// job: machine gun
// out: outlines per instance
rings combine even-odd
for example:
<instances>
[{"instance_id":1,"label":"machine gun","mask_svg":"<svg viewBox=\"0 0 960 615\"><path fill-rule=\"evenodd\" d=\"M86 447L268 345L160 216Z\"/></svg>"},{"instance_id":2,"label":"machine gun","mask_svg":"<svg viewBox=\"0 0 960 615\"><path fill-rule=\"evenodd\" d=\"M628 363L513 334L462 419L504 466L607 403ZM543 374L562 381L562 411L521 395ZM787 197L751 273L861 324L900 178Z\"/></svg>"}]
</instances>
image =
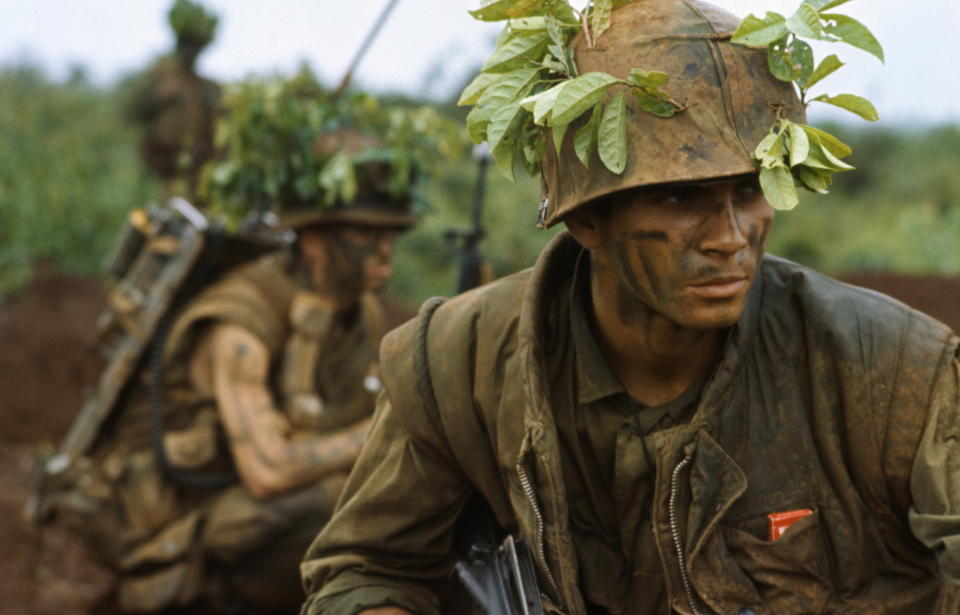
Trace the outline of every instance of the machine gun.
<instances>
[{"instance_id":1,"label":"machine gun","mask_svg":"<svg viewBox=\"0 0 960 615\"><path fill-rule=\"evenodd\" d=\"M460 560L454 569L461 583L474 600L476 615L543 615L535 572L534 559L528 542L525 538L518 540L501 530L489 505L479 492L474 492L466 502L454 526L454 545Z\"/></svg>"},{"instance_id":2,"label":"machine gun","mask_svg":"<svg viewBox=\"0 0 960 615\"><path fill-rule=\"evenodd\" d=\"M488 145L484 142L474 147L473 154L478 163L478 174L472 210L472 224L468 227L454 228L446 231L445 238L450 243L462 243L458 248L460 255L460 271L457 288L458 294L468 291L489 281L484 279L483 271L486 264L478 248L478 244L485 237L486 232L482 225L482 211L485 192L486 173L491 157Z\"/></svg>"}]
</instances>

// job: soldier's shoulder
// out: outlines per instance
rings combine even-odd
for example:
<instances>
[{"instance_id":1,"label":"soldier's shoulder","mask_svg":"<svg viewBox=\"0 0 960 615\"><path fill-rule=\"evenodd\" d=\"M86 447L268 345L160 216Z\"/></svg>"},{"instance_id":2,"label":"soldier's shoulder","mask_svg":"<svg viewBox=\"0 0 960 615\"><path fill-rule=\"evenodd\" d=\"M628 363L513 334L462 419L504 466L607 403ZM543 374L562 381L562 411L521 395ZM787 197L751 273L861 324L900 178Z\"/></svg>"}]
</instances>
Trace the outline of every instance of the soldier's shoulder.
<instances>
[{"instance_id":1,"label":"soldier's shoulder","mask_svg":"<svg viewBox=\"0 0 960 615\"><path fill-rule=\"evenodd\" d=\"M845 283L788 260L769 255L764 258L762 269L766 310L799 310L808 326L846 330L862 330L869 327L871 334L900 338L906 334L945 341L953 336L951 329L939 321L883 293Z\"/></svg>"}]
</instances>

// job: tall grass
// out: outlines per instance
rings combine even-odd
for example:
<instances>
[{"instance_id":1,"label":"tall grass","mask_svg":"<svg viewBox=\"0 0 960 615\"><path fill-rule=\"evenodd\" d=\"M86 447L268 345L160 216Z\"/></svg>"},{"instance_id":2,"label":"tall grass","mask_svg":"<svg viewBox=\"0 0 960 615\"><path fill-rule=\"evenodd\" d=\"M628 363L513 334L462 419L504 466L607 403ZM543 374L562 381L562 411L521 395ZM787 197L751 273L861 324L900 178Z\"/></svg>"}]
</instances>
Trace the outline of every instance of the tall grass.
<instances>
[{"instance_id":1,"label":"tall grass","mask_svg":"<svg viewBox=\"0 0 960 615\"><path fill-rule=\"evenodd\" d=\"M37 68L22 66L0 71L0 290L12 290L29 278L34 261L47 258L65 271L81 274L95 274L128 210L158 196L158 183L147 175L139 162L137 129L124 121L122 88L104 90L89 86L80 73L68 83L53 83Z\"/></svg>"}]
</instances>

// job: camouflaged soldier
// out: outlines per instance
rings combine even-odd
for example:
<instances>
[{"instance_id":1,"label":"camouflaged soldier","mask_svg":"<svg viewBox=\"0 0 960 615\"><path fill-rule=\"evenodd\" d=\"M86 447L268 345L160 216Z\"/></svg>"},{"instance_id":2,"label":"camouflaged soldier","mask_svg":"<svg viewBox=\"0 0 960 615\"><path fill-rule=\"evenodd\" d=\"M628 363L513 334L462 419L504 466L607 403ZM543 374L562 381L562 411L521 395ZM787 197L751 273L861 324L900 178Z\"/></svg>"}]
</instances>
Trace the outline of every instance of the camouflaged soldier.
<instances>
[{"instance_id":1,"label":"camouflaged soldier","mask_svg":"<svg viewBox=\"0 0 960 615\"><path fill-rule=\"evenodd\" d=\"M176 0L167 17L176 37L176 48L173 54L160 60L143 75L131 102L128 114L145 128L140 152L145 164L163 179L166 199L177 194L195 203L199 170L214 154L213 136L221 90L218 83L195 74L195 62L199 55L214 39L218 18L190 0Z\"/></svg>"},{"instance_id":2,"label":"camouflaged soldier","mask_svg":"<svg viewBox=\"0 0 960 615\"><path fill-rule=\"evenodd\" d=\"M116 572L119 580L111 600L121 613L179 612L188 606L204 613L294 613L304 599L297 568L308 545L327 521L367 433L380 384L377 355L385 324L378 297L390 277L396 236L414 224L408 193L399 195L386 186L396 175L388 162L360 160L365 154L391 152L390 144L357 129L343 128L319 134L311 148L320 167L331 160L354 160L355 190L350 198L279 199L275 230L292 229L297 236L292 250L272 254L224 275L190 302L174 324L163 347L162 378L163 462L152 447L155 422L149 369L133 380L89 453L58 477L49 506L82 538L93 557ZM233 470L240 482L212 487ZM177 477L185 472L195 477L186 483Z\"/></svg>"},{"instance_id":3,"label":"camouflaged soldier","mask_svg":"<svg viewBox=\"0 0 960 615\"><path fill-rule=\"evenodd\" d=\"M578 160L571 128L557 157L550 142L542 165L545 189L542 223L568 226L544 251L534 268L442 303L425 304L420 318L386 337L380 356L384 383L372 431L332 519L312 547L301 569L310 595L304 614L434 614L454 562L453 527L471 493L482 494L502 529L531 543L545 613L713 614L960 613L960 500L958 490L958 340L947 327L884 296L844 285L763 252L774 219L751 155L778 117L802 122L803 111L791 86L772 78L765 53L730 42L739 19L699 0L636 0L613 9L610 28L592 48L581 33L573 40L579 74L603 70L624 81L634 67L670 74L669 94L687 109L665 120L644 112L627 96L627 162L620 175L593 161L588 170ZM588 113L570 128L585 126Z\"/></svg>"}]
</instances>

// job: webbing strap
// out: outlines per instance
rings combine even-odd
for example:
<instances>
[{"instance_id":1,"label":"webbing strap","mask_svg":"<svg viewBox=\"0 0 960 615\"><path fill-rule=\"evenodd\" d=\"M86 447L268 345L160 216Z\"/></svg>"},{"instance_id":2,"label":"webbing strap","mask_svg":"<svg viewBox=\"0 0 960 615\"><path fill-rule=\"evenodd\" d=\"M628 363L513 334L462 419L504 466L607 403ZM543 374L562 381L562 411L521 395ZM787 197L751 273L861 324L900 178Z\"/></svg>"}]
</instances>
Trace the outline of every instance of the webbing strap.
<instances>
[{"instance_id":1,"label":"webbing strap","mask_svg":"<svg viewBox=\"0 0 960 615\"><path fill-rule=\"evenodd\" d=\"M427 354L428 334L429 323L434 313L447 299L443 297L433 297L425 302L420 309L417 317L416 332L416 346L414 360L414 367L417 375L419 392L423 405L436 429L445 437L445 431L443 427L430 373Z\"/></svg>"}]
</instances>

